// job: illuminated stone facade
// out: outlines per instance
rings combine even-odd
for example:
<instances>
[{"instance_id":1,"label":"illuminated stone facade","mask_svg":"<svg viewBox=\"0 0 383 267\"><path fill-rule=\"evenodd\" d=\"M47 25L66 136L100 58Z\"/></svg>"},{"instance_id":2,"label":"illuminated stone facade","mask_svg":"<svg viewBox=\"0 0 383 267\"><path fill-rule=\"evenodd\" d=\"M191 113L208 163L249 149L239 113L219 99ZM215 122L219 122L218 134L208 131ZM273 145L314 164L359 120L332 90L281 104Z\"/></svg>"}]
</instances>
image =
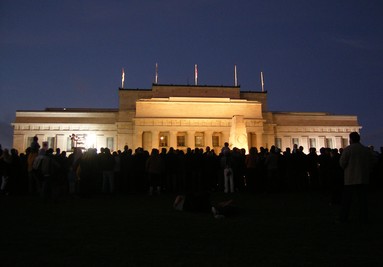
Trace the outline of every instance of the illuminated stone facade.
<instances>
[{"instance_id":1,"label":"illuminated stone facade","mask_svg":"<svg viewBox=\"0 0 383 267\"><path fill-rule=\"evenodd\" d=\"M33 136L37 135L40 142L48 142L49 147L70 151L74 145L86 148L95 148L108 147L113 150L122 150L126 144L131 148L142 147L149 151L153 148L171 147L181 149L209 146L219 152L225 141L232 146L248 149L250 147L269 147L274 144L283 150L296 144L303 146L307 152L309 147L329 147L338 148L345 147L348 143L349 132L361 130L356 116L346 116L332 115L325 113L306 113L272 112L267 110L267 92L240 91L240 87L217 86L154 85L149 89L119 89L119 109L47 109L43 111L17 111L14 126L14 147L20 151L24 151L29 145ZM74 134L79 139L77 144L69 137Z\"/></svg>"}]
</instances>

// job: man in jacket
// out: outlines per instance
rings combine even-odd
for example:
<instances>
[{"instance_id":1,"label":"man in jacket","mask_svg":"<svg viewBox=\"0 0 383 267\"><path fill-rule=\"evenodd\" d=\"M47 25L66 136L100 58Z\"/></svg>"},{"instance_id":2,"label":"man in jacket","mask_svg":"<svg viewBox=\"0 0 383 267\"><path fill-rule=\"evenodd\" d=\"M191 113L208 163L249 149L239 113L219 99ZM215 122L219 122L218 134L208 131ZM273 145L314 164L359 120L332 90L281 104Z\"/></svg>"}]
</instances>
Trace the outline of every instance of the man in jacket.
<instances>
[{"instance_id":1,"label":"man in jacket","mask_svg":"<svg viewBox=\"0 0 383 267\"><path fill-rule=\"evenodd\" d=\"M366 223L368 219L367 190L368 191L369 178L373 164L373 156L370 150L360 143L360 136L356 131L349 134L350 140L350 145L344 149L340 159L340 165L344 170L344 185L340 216L340 222L345 223L348 219L352 198L355 194L358 199L360 207L359 212L359 218L361 223Z\"/></svg>"}]
</instances>

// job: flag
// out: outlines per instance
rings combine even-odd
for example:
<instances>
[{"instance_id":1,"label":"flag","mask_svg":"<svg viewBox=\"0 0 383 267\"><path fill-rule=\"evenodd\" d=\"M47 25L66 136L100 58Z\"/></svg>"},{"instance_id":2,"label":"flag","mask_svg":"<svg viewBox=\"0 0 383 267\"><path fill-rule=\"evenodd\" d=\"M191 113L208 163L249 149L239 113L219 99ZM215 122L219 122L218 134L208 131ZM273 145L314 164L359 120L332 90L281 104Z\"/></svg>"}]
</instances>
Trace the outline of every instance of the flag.
<instances>
[{"instance_id":1,"label":"flag","mask_svg":"<svg viewBox=\"0 0 383 267\"><path fill-rule=\"evenodd\" d=\"M198 67L196 63L195 65L195 85L199 84L198 83Z\"/></svg>"},{"instance_id":2,"label":"flag","mask_svg":"<svg viewBox=\"0 0 383 267\"><path fill-rule=\"evenodd\" d=\"M237 67L238 66L234 65L234 86L237 87L238 86L237 73Z\"/></svg>"},{"instance_id":3,"label":"flag","mask_svg":"<svg viewBox=\"0 0 383 267\"><path fill-rule=\"evenodd\" d=\"M264 92L264 81L263 72L261 72L261 82L262 92Z\"/></svg>"},{"instance_id":4,"label":"flag","mask_svg":"<svg viewBox=\"0 0 383 267\"><path fill-rule=\"evenodd\" d=\"M155 84L158 84L158 63L156 63L155 68Z\"/></svg>"},{"instance_id":5,"label":"flag","mask_svg":"<svg viewBox=\"0 0 383 267\"><path fill-rule=\"evenodd\" d=\"M125 74L123 67L122 70L122 87L120 88L124 88L124 84Z\"/></svg>"}]
</instances>

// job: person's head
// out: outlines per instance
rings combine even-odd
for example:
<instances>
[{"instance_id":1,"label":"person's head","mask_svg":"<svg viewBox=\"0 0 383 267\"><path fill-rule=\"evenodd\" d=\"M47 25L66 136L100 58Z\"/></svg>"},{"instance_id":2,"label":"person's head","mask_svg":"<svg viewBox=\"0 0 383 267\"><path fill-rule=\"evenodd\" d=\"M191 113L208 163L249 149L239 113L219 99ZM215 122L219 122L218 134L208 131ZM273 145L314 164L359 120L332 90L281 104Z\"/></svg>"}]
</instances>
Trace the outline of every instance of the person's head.
<instances>
[{"instance_id":1,"label":"person's head","mask_svg":"<svg viewBox=\"0 0 383 267\"><path fill-rule=\"evenodd\" d=\"M46 149L46 155L49 156L53 155L53 151L55 151L51 148L50 147L47 151Z\"/></svg>"},{"instance_id":2,"label":"person's head","mask_svg":"<svg viewBox=\"0 0 383 267\"><path fill-rule=\"evenodd\" d=\"M159 155L159 150L155 148L153 148L151 152L151 155L155 156Z\"/></svg>"},{"instance_id":3,"label":"person's head","mask_svg":"<svg viewBox=\"0 0 383 267\"><path fill-rule=\"evenodd\" d=\"M349 136L350 140L350 144L357 143L361 142L360 141L360 135L356 132L352 132L352 134L351 132Z\"/></svg>"}]
</instances>

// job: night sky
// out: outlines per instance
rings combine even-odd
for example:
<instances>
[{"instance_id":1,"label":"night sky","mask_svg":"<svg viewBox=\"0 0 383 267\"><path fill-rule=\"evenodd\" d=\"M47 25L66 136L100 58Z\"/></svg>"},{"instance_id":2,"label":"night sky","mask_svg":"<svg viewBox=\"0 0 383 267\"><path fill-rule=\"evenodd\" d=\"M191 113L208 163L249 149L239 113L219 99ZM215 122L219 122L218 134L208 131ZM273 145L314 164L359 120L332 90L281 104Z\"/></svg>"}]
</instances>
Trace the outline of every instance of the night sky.
<instances>
[{"instance_id":1,"label":"night sky","mask_svg":"<svg viewBox=\"0 0 383 267\"><path fill-rule=\"evenodd\" d=\"M237 0L164 0L106 1L94 0L60 1L0 0L0 7L0 143L9 149L12 145L12 130L10 123L14 120L16 110L42 110L48 107L118 108L118 89L121 85L121 68L125 69L125 88L151 88L155 72L155 62L159 64L159 84L194 84L194 64L198 64L199 85L233 85L233 67L237 64L239 84L242 90L261 90L260 72L264 72L265 88L268 92L268 106L270 111L314 111L345 115L357 115L362 128L362 143L375 146L377 150L383 145L383 17L383 0L314 1L306 0L277 1Z\"/></svg>"}]
</instances>

